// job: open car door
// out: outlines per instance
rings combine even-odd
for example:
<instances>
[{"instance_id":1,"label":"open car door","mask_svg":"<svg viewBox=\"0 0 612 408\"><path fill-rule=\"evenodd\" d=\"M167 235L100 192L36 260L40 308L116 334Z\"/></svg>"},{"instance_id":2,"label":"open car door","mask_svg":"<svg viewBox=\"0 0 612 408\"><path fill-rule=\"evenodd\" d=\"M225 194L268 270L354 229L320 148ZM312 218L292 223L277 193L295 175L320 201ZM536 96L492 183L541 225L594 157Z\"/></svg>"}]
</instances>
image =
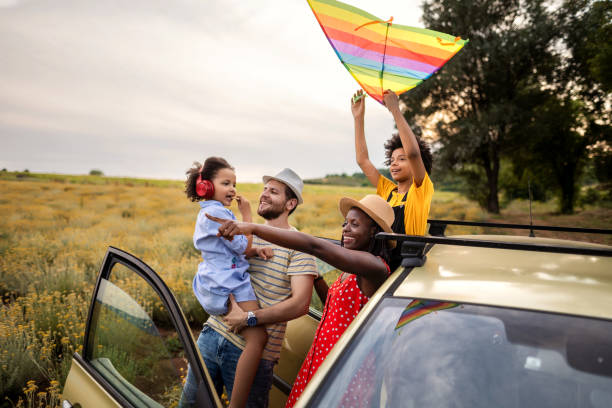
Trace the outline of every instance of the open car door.
<instances>
[{"instance_id":1,"label":"open car door","mask_svg":"<svg viewBox=\"0 0 612 408\"><path fill-rule=\"evenodd\" d=\"M171 406L222 407L180 307L171 292L159 276L147 265L132 255L109 246L96 283L87 319L82 356L75 352L63 392L62 404L64 408L73 407L166 407ZM191 405L183 403L181 396L188 365L192 370L198 383L196 402Z\"/></svg>"}]
</instances>

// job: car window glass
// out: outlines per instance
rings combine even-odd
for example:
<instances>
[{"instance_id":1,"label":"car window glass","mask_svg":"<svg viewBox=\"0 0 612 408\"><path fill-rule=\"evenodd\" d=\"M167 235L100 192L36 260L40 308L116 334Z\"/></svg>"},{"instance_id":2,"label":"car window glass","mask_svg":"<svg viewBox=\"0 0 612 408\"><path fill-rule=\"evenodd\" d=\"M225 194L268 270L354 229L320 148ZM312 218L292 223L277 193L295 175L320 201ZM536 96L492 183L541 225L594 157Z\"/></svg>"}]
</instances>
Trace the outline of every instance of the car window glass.
<instances>
[{"instance_id":1,"label":"car window glass","mask_svg":"<svg viewBox=\"0 0 612 408\"><path fill-rule=\"evenodd\" d=\"M339 270L332 266L317 258L315 258L317 269L320 275L322 275L326 282L328 286L331 286L340 275L341 273ZM319 298L315 290L313 290L310 306L312 308L322 312L323 308L323 302Z\"/></svg>"},{"instance_id":2,"label":"car window glass","mask_svg":"<svg viewBox=\"0 0 612 408\"><path fill-rule=\"evenodd\" d=\"M335 364L314 401L313 406L337 407L357 405L361 407L527 407L571 407L600 408L612 406L612 322L603 320L528 311L410 299L388 298L381 302L376 311Z\"/></svg>"},{"instance_id":3,"label":"car window glass","mask_svg":"<svg viewBox=\"0 0 612 408\"><path fill-rule=\"evenodd\" d=\"M157 294L149 284L137 274L121 264L114 264L109 280L103 279L97 296L90 332L93 337L90 363L111 385L136 407L163 407L177 405L181 394L183 380L186 374L187 364L183 351L183 346L173 325L170 317Z\"/></svg>"}]
</instances>

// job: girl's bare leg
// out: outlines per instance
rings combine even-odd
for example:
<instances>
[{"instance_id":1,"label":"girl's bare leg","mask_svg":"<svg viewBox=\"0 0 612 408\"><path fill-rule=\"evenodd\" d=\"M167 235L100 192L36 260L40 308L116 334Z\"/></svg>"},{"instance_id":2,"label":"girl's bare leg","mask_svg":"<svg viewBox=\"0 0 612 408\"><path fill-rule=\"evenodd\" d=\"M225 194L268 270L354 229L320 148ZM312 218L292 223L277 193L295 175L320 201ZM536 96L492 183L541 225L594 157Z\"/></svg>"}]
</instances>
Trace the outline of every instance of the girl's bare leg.
<instances>
[{"instance_id":1,"label":"girl's bare leg","mask_svg":"<svg viewBox=\"0 0 612 408\"><path fill-rule=\"evenodd\" d=\"M237 363L236 371L230 404L230 408L241 408L245 407L247 402L249 393L267 340L267 333L264 326L259 326L255 327L248 327L242 330L240 334L246 339L246 345ZM246 301L237 303L243 311L252 311L260 308L257 301Z\"/></svg>"}]
</instances>

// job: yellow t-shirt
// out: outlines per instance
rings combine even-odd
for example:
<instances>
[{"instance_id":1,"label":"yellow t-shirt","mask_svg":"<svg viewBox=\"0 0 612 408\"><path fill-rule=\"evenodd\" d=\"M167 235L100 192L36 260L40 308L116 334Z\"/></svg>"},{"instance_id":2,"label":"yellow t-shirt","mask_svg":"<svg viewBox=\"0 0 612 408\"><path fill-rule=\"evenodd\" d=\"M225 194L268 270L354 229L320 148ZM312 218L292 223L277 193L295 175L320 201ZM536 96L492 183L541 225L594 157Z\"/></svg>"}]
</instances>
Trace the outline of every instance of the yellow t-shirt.
<instances>
[{"instance_id":1,"label":"yellow t-shirt","mask_svg":"<svg viewBox=\"0 0 612 408\"><path fill-rule=\"evenodd\" d=\"M388 202L393 207L404 205L404 221L405 231L393 231L399 233L404 233L410 235L424 235L427 229L427 221L429 213L431 201L434 191L434 187L427 173L426 173L422 183L419 187L413 182L406 196L406 202L401 202L405 194L399 194L397 190L397 185L382 175L379 176L376 193Z\"/></svg>"}]
</instances>

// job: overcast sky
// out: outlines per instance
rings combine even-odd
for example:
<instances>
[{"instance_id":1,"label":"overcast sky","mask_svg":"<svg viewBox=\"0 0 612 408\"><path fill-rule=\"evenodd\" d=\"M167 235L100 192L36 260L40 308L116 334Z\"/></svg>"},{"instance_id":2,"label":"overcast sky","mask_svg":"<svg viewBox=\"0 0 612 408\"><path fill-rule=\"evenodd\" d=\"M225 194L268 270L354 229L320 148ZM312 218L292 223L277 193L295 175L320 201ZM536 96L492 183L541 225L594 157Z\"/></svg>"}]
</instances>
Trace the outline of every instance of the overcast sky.
<instances>
[{"instance_id":1,"label":"overcast sky","mask_svg":"<svg viewBox=\"0 0 612 408\"><path fill-rule=\"evenodd\" d=\"M100 168L106 175L181 179L192 162L213 155L225 157L236 169L238 181L259 181L262 175L290 166L306 179L328 174L359 171L354 159L353 129L349 98L358 86L336 57L305 0L128 0L0 0L0 169L81 174ZM372 162L382 167L384 159L383 144L395 127L389 111L371 99L366 100L366 129ZM395 23L422 27L420 0L346 0L385 20L393 15Z\"/></svg>"}]
</instances>

